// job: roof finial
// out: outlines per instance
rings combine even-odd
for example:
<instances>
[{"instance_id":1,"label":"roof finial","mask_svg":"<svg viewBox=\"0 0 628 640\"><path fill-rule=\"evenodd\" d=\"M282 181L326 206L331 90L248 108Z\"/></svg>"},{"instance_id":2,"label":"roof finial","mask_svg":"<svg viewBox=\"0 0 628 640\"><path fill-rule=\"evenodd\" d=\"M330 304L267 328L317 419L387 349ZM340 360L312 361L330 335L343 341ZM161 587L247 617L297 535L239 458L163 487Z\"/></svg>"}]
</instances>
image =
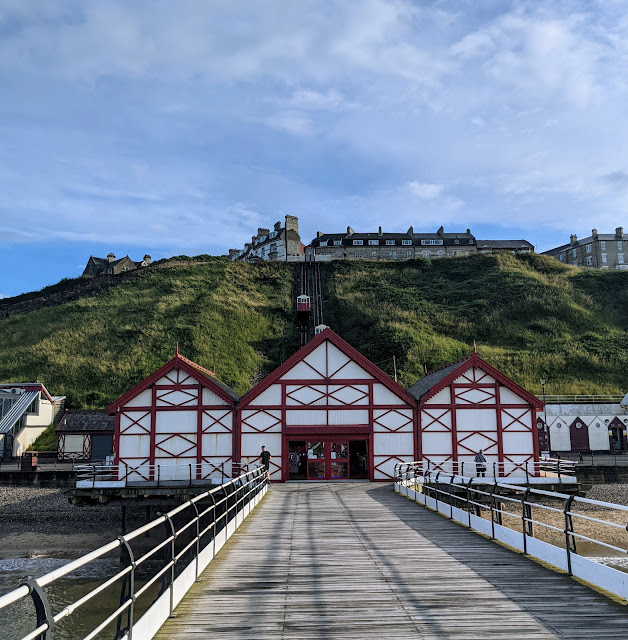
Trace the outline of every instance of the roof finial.
<instances>
[{"instance_id":1,"label":"roof finial","mask_svg":"<svg viewBox=\"0 0 628 640\"><path fill-rule=\"evenodd\" d=\"M176 345L175 352L175 356L179 356L179 345L177 340Z\"/></svg>"},{"instance_id":2,"label":"roof finial","mask_svg":"<svg viewBox=\"0 0 628 640\"><path fill-rule=\"evenodd\" d=\"M477 347L475 339L474 338L473 345L473 353L476 354L477 352Z\"/></svg>"}]
</instances>

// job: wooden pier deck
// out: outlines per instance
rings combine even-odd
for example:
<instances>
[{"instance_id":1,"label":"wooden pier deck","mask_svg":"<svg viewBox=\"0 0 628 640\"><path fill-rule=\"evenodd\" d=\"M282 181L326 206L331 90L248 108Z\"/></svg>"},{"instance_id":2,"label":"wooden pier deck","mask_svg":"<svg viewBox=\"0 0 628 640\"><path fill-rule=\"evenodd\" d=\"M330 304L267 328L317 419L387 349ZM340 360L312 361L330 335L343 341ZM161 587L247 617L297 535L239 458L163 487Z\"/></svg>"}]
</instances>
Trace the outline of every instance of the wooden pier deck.
<instances>
[{"instance_id":1,"label":"wooden pier deck","mask_svg":"<svg viewBox=\"0 0 628 640\"><path fill-rule=\"evenodd\" d=\"M307 639L462 639L625 639L628 626L628 609L565 576L543 567L393 493L391 485L361 483L317 484L272 485L268 494L179 605L176 618L168 620L156 637L162 640L220 638L224 640Z\"/></svg>"}]
</instances>

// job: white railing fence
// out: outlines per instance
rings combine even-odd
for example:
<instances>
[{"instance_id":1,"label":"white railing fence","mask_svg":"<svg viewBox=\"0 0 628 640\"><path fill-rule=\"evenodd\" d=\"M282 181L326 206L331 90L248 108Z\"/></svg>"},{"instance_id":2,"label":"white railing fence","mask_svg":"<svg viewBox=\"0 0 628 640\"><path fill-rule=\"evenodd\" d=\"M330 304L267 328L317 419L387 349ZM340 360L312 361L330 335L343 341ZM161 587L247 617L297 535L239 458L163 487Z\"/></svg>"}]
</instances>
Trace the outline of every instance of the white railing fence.
<instances>
[{"instance_id":1,"label":"white railing fence","mask_svg":"<svg viewBox=\"0 0 628 640\"><path fill-rule=\"evenodd\" d=\"M26 640L50 640L58 632L73 639L115 638L119 640L147 640L153 637L206 567L267 491L267 474L261 466L220 486L203 493L184 503L145 525L43 576L29 580L14 590L0 597L0 611L4 620L2 638L10 638L9 631L21 626L19 618L25 615L25 605L30 600L35 611L34 629L24 635L14 636ZM104 560L113 561L113 566L119 569L106 579L98 580L97 586L68 603L65 596L63 608L55 611L47 592L52 587L62 591L70 586L70 574L90 575L98 562L101 566ZM90 627L79 624L81 631L70 634L62 627L69 619L82 616L90 619ZM102 603L114 603L109 610Z\"/></svg>"},{"instance_id":2,"label":"white railing fence","mask_svg":"<svg viewBox=\"0 0 628 640\"><path fill-rule=\"evenodd\" d=\"M605 502L496 480L491 485L481 478L452 475L440 470L427 480L413 464L397 464L395 470L395 491L473 530L621 598L628 599L628 573L623 571L628 553L628 506Z\"/></svg>"}]
</instances>

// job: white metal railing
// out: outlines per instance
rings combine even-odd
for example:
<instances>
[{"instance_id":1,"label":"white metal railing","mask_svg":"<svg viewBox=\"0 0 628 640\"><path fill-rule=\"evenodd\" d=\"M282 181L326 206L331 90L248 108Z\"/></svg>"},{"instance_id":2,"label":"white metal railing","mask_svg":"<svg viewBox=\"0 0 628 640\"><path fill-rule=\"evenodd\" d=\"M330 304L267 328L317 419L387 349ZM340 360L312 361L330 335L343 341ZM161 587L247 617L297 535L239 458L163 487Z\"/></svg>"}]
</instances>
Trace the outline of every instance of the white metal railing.
<instances>
[{"instance_id":1,"label":"white metal railing","mask_svg":"<svg viewBox=\"0 0 628 640\"><path fill-rule=\"evenodd\" d=\"M628 599L628 573L579 553L579 548L593 545L614 557L628 556L628 506L498 481L489 484L481 483L482 478L449 475L439 471L429 484L417 474L412 465L397 464L395 468L395 491L473 530L590 583L622 598ZM576 510L578 506L596 510L582 513ZM554 544L556 537L562 541L561 545ZM606 514L606 518L598 517L599 512ZM551 534L554 538L551 543L547 541Z\"/></svg>"},{"instance_id":2,"label":"white metal railing","mask_svg":"<svg viewBox=\"0 0 628 640\"><path fill-rule=\"evenodd\" d=\"M416 476L432 478L439 472L450 475L466 477L475 477L485 482L496 479L505 479L530 482L560 482L564 481L571 482L575 481L577 464L570 460L549 458L536 461L514 462L493 462L477 463L473 460L453 461L449 460L445 461L422 460L398 465L405 473L406 467Z\"/></svg>"},{"instance_id":3,"label":"white metal railing","mask_svg":"<svg viewBox=\"0 0 628 640\"><path fill-rule=\"evenodd\" d=\"M239 463L204 463L183 464L161 463L150 464L146 463L134 465L122 463L114 465L100 464L81 464L75 465L77 488L142 486L149 487L188 486L211 484L220 484L243 471L248 470L248 465Z\"/></svg>"},{"instance_id":4,"label":"white metal railing","mask_svg":"<svg viewBox=\"0 0 628 640\"><path fill-rule=\"evenodd\" d=\"M14 590L0 597L0 611L30 598L34 606L36 617L35 628L20 640L49 639L64 619L84 611L84 606L91 602L106 590L118 585L120 590L119 605L112 611L100 611L103 602L109 601L100 598L92 603L104 618L82 638L90 640L116 623L115 639L124 640L147 640L152 638L205 568L266 492L268 483L267 474L263 467L259 467L221 485L199 495L143 526L39 578L31 579ZM118 550L120 554L120 570L87 593L57 611L53 611L45 589L72 573L108 556ZM151 597L152 586L159 587L158 594L138 620L136 614L142 598ZM150 534L156 540L147 548L146 543ZM146 574L140 582L138 575L142 569ZM22 606L16 614L23 616L24 610Z\"/></svg>"},{"instance_id":5,"label":"white metal railing","mask_svg":"<svg viewBox=\"0 0 628 640\"><path fill-rule=\"evenodd\" d=\"M624 395L562 395L536 395L540 399L544 399L545 404L574 403L586 404L591 403L598 403L619 404L623 399Z\"/></svg>"}]
</instances>

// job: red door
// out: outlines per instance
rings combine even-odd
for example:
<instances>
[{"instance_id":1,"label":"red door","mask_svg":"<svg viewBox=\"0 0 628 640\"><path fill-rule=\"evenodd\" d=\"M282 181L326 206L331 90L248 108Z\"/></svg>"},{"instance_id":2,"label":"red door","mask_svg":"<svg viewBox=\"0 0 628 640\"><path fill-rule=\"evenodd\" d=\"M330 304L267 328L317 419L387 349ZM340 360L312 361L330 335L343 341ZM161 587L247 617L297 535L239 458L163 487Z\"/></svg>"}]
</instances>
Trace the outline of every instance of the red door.
<instances>
[{"instance_id":1,"label":"red door","mask_svg":"<svg viewBox=\"0 0 628 640\"><path fill-rule=\"evenodd\" d=\"M323 439L314 441L311 440L307 442L307 453L308 465L307 474L308 480L332 480L349 479L349 444L348 440L342 439Z\"/></svg>"}]
</instances>

